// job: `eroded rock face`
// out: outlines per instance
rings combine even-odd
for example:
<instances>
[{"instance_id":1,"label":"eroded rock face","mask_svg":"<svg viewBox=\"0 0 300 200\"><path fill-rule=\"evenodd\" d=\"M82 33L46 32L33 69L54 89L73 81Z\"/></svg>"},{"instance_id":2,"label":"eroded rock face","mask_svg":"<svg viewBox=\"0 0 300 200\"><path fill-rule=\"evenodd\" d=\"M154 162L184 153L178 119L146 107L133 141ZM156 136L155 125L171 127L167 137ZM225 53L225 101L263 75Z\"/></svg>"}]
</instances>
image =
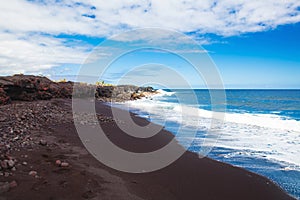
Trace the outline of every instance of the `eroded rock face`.
<instances>
[{"instance_id":1,"label":"eroded rock face","mask_svg":"<svg viewBox=\"0 0 300 200\"><path fill-rule=\"evenodd\" d=\"M56 83L45 77L28 75L13 75L15 76L0 77L0 104L5 104L12 100L28 101L39 100L48 100L52 98L71 98L72 94L73 82Z\"/></svg>"},{"instance_id":2,"label":"eroded rock face","mask_svg":"<svg viewBox=\"0 0 300 200\"><path fill-rule=\"evenodd\" d=\"M121 101L136 100L146 96L145 93L155 93L156 91L151 87L140 87L132 85L119 85L117 86L98 86L97 89L96 97L101 100L106 101Z\"/></svg>"},{"instance_id":3,"label":"eroded rock face","mask_svg":"<svg viewBox=\"0 0 300 200\"><path fill-rule=\"evenodd\" d=\"M112 86L99 86L98 88L97 86L96 92L97 90L96 96L99 97L111 98L113 95L114 87Z\"/></svg>"},{"instance_id":4,"label":"eroded rock face","mask_svg":"<svg viewBox=\"0 0 300 200\"><path fill-rule=\"evenodd\" d=\"M8 102L16 100L23 101L48 100L54 98L72 98L74 82L54 82L46 77L37 76L29 75L13 75L15 76L0 77L0 105L10 103ZM96 98L103 101L113 101L117 102L124 101L140 99L140 98L145 97L145 93L152 93L156 91L151 87L140 87L132 85L106 86L98 86L82 83L76 83L76 87L74 87L76 90L76 97L90 97L95 95Z\"/></svg>"}]
</instances>

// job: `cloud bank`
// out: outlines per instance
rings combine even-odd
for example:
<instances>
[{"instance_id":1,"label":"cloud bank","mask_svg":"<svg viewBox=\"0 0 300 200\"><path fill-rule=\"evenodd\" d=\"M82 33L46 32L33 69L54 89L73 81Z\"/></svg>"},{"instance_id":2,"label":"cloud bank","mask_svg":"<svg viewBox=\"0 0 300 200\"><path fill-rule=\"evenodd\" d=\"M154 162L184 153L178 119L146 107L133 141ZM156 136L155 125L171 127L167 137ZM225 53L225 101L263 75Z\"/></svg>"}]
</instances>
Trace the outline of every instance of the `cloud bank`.
<instances>
[{"instance_id":1,"label":"cloud bank","mask_svg":"<svg viewBox=\"0 0 300 200\"><path fill-rule=\"evenodd\" d=\"M81 1L65 0L11 0L0 2L0 74L36 72L66 63L78 64L82 63L92 48L91 44L78 40L70 42L68 38L59 38L58 35L81 35L93 37L106 38L123 31L135 28L154 27L171 29L189 34L195 38L207 33L223 36L233 36L246 33L257 32L273 29L280 25L296 23L300 21L300 0L237 0L233 1L225 0L216 1L210 0L203 0L199 1L189 0L164 1L158 0L112 0L108 1L100 0L96 1L92 0ZM208 41L203 38L204 44Z\"/></svg>"}]
</instances>

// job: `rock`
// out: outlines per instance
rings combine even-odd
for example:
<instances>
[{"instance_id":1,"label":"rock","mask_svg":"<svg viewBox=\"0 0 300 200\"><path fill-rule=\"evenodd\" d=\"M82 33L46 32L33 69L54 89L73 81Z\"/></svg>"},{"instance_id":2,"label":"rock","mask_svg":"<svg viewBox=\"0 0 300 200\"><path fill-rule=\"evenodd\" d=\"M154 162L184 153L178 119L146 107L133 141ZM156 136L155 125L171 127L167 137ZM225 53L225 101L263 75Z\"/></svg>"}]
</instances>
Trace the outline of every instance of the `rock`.
<instances>
[{"instance_id":1,"label":"rock","mask_svg":"<svg viewBox=\"0 0 300 200\"><path fill-rule=\"evenodd\" d=\"M3 169L7 169L8 167L8 165L7 160L4 160L0 162L0 164L2 168Z\"/></svg>"},{"instance_id":2,"label":"rock","mask_svg":"<svg viewBox=\"0 0 300 200\"><path fill-rule=\"evenodd\" d=\"M58 166L59 166L63 163L59 160L56 160L55 164Z\"/></svg>"},{"instance_id":3,"label":"rock","mask_svg":"<svg viewBox=\"0 0 300 200\"><path fill-rule=\"evenodd\" d=\"M131 100L136 100L141 98L139 94L134 92L131 96Z\"/></svg>"},{"instance_id":4,"label":"rock","mask_svg":"<svg viewBox=\"0 0 300 200\"><path fill-rule=\"evenodd\" d=\"M35 176L33 177L37 176L37 172L35 171L30 171L29 174L31 176Z\"/></svg>"},{"instance_id":5,"label":"rock","mask_svg":"<svg viewBox=\"0 0 300 200\"><path fill-rule=\"evenodd\" d=\"M60 166L63 167L69 167L69 163L65 162L62 162Z\"/></svg>"},{"instance_id":6,"label":"rock","mask_svg":"<svg viewBox=\"0 0 300 200\"><path fill-rule=\"evenodd\" d=\"M104 97L108 98L112 97L114 88L113 86L99 86L99 88L98 86L96 90L97 92L97 97Z\"/></svg>"},{"instance_id":7,"label":"rock","mask_svg":"<svg viewBox=\"0 0 300 200\"><path fill-rule=\"evenodd\" d=\"M3 122L7 120L7 117L3 116L0 116L0 122Z\"/></svg>"},{"instance_id":8,"label":"rock","mask_svg":"<svg viewBox=\"0 0 300 200\"><path fill-rule=\"evenodd\" d=\"M24 161L22 164L25 166L27 166L28 163Z\"/></svg>"},{"instance_id":9,"label":"rock","mask_svg":"<svg viewBox=\"0 0 300 200\"><path fill-rule=\"evenodd\" d=\"M149 93L153 93L156 91L151 87L140 87L132 85L120 85L116 86L106 85L101 84L96 86L94 85L79 83L68 82L64 81L60 82L54 82L47 78L42 76L22 75L13 75L15 76L0 77L0 104L6 104L12 101L19 100L23 101L44 100L49 100L55 98L72 98L73 90L73 86L76 85L75 89L75 93L76 97L88 97L94 96L100 100L105 102L110 101L121 102L119 101L134 100L143 97L143 95L138 95L135 97L130 98L133 93L140 94L144 92ZM16 120L23 121L28 121L28 114L35 114L34 109L33 111L24 115L22 114L18 115Z\"/></svg>"},{"instance_id":10,"label":"rock","mask_svg":"<svg viewBox=\"0 0 300 200\"><path fill-rule=\"evenodd\" d=\"M12 139L15 141L19 139L19 136L16 136L16 137Z\"/></svg>"},{"instance_id":11,"label":"rock","mask_svg":"<svg viewBox=\"0 0 300 200\"><path fill-rule=\"evenodd\" d=\"M7 163L7 164L9 168L13 168L15 164L16 163L12 160L8 160Z\"/></svg>"},{"instance_id":12,"label":"rock","mask_svg":"<svg viewBox=\"0 0 300 200\"><path fill-rule=\"evenodd\" d=\"M23 101L44 100L49 100L55 98L72 98L73 90L73 86L76 85L75 89L75 93L76 97L80 97L93 96L97 97L100 101L121 101L130 100L133 93L141 94L142 92L152 93L156 91L151 87L140 87L132 85L120 85L116 86L106 85L101 84L96 86L96 85L85 84L81 83L76 83L63 81L59 82L54 82L49 79L45 77L40 76L24 75L19 74L19 75L0 77L0 104L6 104L12 101L19 100ZM19 115L16 119L25 121L29 117L26 115ZM33 110L32 113L36 113Z\"/></svg>"},{"instance_id":13,"label":"rock","mask_svg":"<svg viewBox=\"0 0 300 200\"><path fill-rule=\"evenodd\" d=\"M14 188L18 186L17 182L15 180L11 182L10 181L9 186L10 188Z\"/></svg>"},{"instance_id":14,"label":"rock","mask_svg":"<svg viewBox=\"0 0 300 200\"><path fill-rule=\"evenodd\" d=\"M24 75L13 75L15 76L0 77L0 104L5 104L11 100L20 100L24 101L41 100L46 100L54 98L71 98L72 94L73 84L72 82L64 82L56 83L58 82L53 82L49 79L45 77L40 76Z\"/></svg>"},{"instance_id":15,"label":"rock","mask_svg":"<svg viewBox=\"0 0 300 200\"><path fill-rule=\"evenodd\" d=\"M42 139L42 140L39 141L39 144L43 146L46 146L47 145L47 141Z\"/></svg>"},{"instance_id":16,"label":"rock","mask_svg":"<svg viewBox=\"0 0 300 200\"><path fill-rule=\"evenodd\" d=\"M127 85L109 86L105 86L101 85L97 87L95 96L100 100L105 102L106 101L117 101L115 102L121 101L134 100L139 99L143 97L145 97L145 92L149 94L157 92L151 87L139 87L132 85Z\"/></svg>"}]
</instances>

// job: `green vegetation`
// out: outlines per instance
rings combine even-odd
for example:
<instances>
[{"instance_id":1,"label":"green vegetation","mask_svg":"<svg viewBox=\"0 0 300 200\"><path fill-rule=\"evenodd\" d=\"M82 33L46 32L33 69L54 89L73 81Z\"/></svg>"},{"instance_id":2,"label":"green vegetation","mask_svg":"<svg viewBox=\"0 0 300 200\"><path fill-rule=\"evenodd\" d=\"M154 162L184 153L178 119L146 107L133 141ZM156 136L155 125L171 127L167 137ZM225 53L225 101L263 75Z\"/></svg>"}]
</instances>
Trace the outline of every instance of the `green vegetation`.
<instances>
[{"instance_id":1,"label":"green vegetation","mask_svg":"<svg viewBox=\"0 0 300 200\"><path fill-rule=\"evenodd\" d=\"M94 84L96 84L96 86L101 86L99 87L108 86L113 86L113 84L106 83L103 81L98 81Z\"/></svg>"}]
</instances>

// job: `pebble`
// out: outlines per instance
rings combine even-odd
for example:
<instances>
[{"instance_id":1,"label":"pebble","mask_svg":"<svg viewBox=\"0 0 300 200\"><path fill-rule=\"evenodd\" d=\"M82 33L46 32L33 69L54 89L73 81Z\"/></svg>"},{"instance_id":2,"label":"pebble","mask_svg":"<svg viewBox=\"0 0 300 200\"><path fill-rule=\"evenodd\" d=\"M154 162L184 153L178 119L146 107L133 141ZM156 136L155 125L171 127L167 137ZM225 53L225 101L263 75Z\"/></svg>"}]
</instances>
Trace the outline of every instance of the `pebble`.
<instances>
[{"instance_id":1,"label":"pebble","mask_svg":"<svg viewBox=\"0 0 300 200\"><path fill-rule=\"evenodd\" d=\"M3 122L7 120L7 117L0 117L0 122Z\"/></svg>"},{"instance_id":2,"label":"pebble","mask_svg":"<svg viewBox=\"0 0 300 200\"><path fill-rule=\"evenodd\" d=\"M69 163L65 162L62 162L60 166L63 167L69 167Z\"/></svg>"},{"instance_id":3,"label":"pebble","mask_svg":"<svg viewBox=\"0 0 300 200\"><path fill-rule=\"evenodd\" d=\"M32 136L31 131L36 130L40 130L44 123L63 121L69 121L69 117L64 117L70 112L48 101L42 101L38 106L37 102L23 102L17 105L12 109L4 107L0 107L1 116L0 117L0 121L8 122L10 121L15 123L8 123L7 122L8 126L0 126L0 155L14 151L18 151L25 148L31 149L33 147L37 144L42 146L46 146L49 144L46 139L39 138ZM0 158L1 164L0 162L1 170L14 167L12 166L1 166L8 164L2 162L4 159ZM16 162L15 160L12 161Z\"/></svg>"},{"instance_id":4,"label":"pebble","mask_svg":"<svg viewBox=\"0 0 300 200\"><path fill-rule=\"evenodd\" d=\"M37 172L35 171L30 171L29 174L31 176L35 176L33 177L37 176Z\"/></svg>"},{"instance_id":5,"label":"pebble","mask_svg":"<svg viewBox=\"0 0 300 200\"><path fill-rule=\"evenodd\" d=\"M3 162L2 160L0 164L3 169L7 169L8 167L7 160L3 160Z\"/></svg>"},{"instance_id":6,"label":"pebble","mask_svg":"<svg viewBox=\"0 0 300 200\"><path fill-rule=\"evenodd\" d=\"M59 160L56 160L55 164L58 166L59 166L63 163Z\"/></svg>"},{"instance_id":7,"label":"pebble","mask_svg":"<svg viewBox=\"0 0 300 200\"><path fill-rule=\"evenodd\" d=\"M0 122L14 122L12 123L7 123L7 126L0 126L0 178L5 180L5 177L13 178L16 175L14 171L18 170L24 166L28 166L28 175L39 179L39 175L37 171L30 171L36 169L33 167L29 168L31 163L23 162L18 161L14 158L8 156L12 152L23 150L34 150L34 148L40 145L45 146L49 145L48 141L31 133L33 131L40 131L44 123L63 121L68 122L69 118L64 117L70 112L46 101L43 101L39 104L32 102L22 102L13 109L3 110L7 108L0 108L0 112L5 111L0 117ZM10 188L14 188L18 186L17 181L7 182L0 182L0 199L2 199L1 193L8 191ZM59 160L55 164L60 167L70 167L70 163ZM29 155L20 155L25 160Z\"/></svg>"},{"instance_id":8,"label":"pebble","mask_svg":"<svg viewBox=\"0 0 300 200\"><path fill-rule=\"evenodd\" d=\"M16 137L12 139L15 141L19 139L19 136L16 136Z\"/></svg>"},{"instance_id":9,"label":"pebble","mask_svg":"<svg viewBox=\"0 0 300 200\"><path fill-rule=\"evenodd\" d=\"M39 143L40 145L45 146L47 145L47 141L43 140L40 140Z\"/></svg>"},{"instance_id":10,"label":"pebble","mask_svg":"<svg viewBox=\"0 0 300 200\"><path fill-rule=\"evenodd\" d=\"M9 183L10 188L14 188L18 186L17 182L15 180Z\"/></svg>"},{"instance_id":11,"label":"pebble","mask_svg":"<svg viewBox=\"0 0 300 200\"><path fill-rule=\"evenodd\" d=\"M8 159L7 164L10 168L14 167L15 163L13 160L9 160Z\"/></svg>"}]
</instances>

